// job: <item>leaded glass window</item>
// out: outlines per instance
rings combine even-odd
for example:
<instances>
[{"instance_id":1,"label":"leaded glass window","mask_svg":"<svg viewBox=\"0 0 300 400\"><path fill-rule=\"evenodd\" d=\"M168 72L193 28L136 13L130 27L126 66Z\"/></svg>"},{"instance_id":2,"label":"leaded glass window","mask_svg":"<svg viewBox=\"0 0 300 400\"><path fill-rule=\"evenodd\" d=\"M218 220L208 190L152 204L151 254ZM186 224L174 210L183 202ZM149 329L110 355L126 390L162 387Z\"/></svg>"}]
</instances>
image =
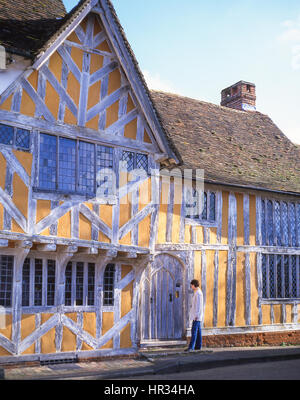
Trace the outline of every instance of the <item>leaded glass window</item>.
<instances>
[{"instance_id":1,"label":"leaded glass window","mask_svg":"<svg viewBox=\"0 0 300 400\"><path fill-rule=\"evenodd\" d=\"M108 264L106 267L104 274L104 286L103 301L103 305L106 306L113 306L114 304L114 290L115 270L115 265L113 264Z\"/></svg>"},{"instance_id":2,"label":"leaded glass window","mask_svg":"<svg viewBox=\"0 0 300 400\"><path fill-rule=\"evenodd\" d=\"M78 262L76 265L76 298L75 305L83 305L83 295L84 275L84 265L82 262Z\"/></svg>"},{"instance_id":3,"label":"leaded glass window","mask_svg":"<svg viewBox=\"0 0 300 400\"><path fill-rule=\"evenodd\" d=\"M69 262L66 268L65 275L65 305L67 306L71 306L72 304L72 262Z\"/></svg>"},{"instance_id":4,"label":"leaded glass window","mask_svg":"<svg viewBox=\"0 0 300 400\"><path fill-rule=\"evenodd\" d=\"M47 263L47 305L50 306L54 305L55 303L55 276L56 264L54 260L48 260Z\"/></svg>"},{"instance_id":5,"label":"leaded glass window","mask_svg":"<svg viewBox=\"0 0 300 400\"><path fill-rule=\"evenodd\" d=\"M80 141L79 144L79 191L84 193L91 194L95 193L95 145L86 142Z\"/></svg>"},{"instance_id":6,"label":"leaded glass window","mask_svg":"<svg viewBox=\"0 0 300 400\"><path fill-rule=\"evenodd\" d=\"M37 306L42 306L43 285L43 261L40 259L35 259L35 267L34 274L35 272L34 279L34 305Z\"/></svg>"},{"instance_id":7,"label":"leaded glass window","mask_svg":"<svg viewBox=\"0 0 300 400\"><path fill-rule=\"evenodd\" d=\"M139 169L144 170L147 174L148 172L148 156L144 154L131 152L129 151L123 151L122 154L122 161L127 163L127 168L125 169L129 172L133 171L131 170Z\"/></svg>"},{"instance_id":8,"label":"leaded glass window","mask_svg":"<svg viewBox=\"0 0 300 400\"><path fill-rule=\"evenodd\" d=\"M55 305L56 264L55 260L35 259L27 258L24 262L22 272L22 307L33 306L51 306Z\"/></svg>"},{"instance_id":9,"label":"leaded glass window","mask_svg":"<svg viewBox=\"0 0 300 400\"><path fill-rule=\"evenodd\" d=\"M1 124L0 125L0 143L8 145L13 145L14 141L14 127Z\"/></svg>"},{"instance_id":10,"label":"leaded glass window","mask_svg":"<svg viewBox=\"0 0 300 400\"><path fill-rule=\"evenodd\" d=\"M30 150L30 131L25 129L14 127L9 125L1 124L0 125L0 144L10 145L23 150Z\"/></svg>"},{"instance_id":11,"label":"leaded glass window","mask_svg":"<svg viewBox=\"0 0 300 400\"><path fill-rule=\"evenodd\" d=\"M64 302L65 306L95 306L95 263L77 262L69 262L66 268L65 275L65 300Z\"/></svg>"},{"instance_id":12,"label":"leaded glass window","mask_svg":"<svg viewBox=\"0 0 300 400\"><path fill-rule=\"evenodd\" d=\"M57 137L45 134L40 134L40 147L39 170L39 187L43 189L48 189L53 190L57 189Z\"/></svg>"},{"instance_id":13,"label":"leaded glass window","mask_svg":"<svg viewBox=\"0 0 300 400\"><path fill-rule=\"evenodd\" d=\"M78 193L91 196L95 195L97 190L97 195L106 196L114 194L114 177L113 148L105 146L92 144L92 143L54 136L46 134L40 134L39 181L39 188L49 190L60 190L65 192Z\"/></svg>"},{"instance_id":14,"label":"leaded glass window","mask_svg":"<svg viewBox=\"0 0 300 400\"><path fill-rule=\"evenodd\" d=\"M296 203L292 202L288 203L284 201L262 199L261 204L261 229L262 245L288 247L300 247L300 203Z\"/></svg>"},{"instance_id":15,"label":"leaded glass window","mask_svg":"<svg viewBox=\"0 0 300 400\"><path fill-rule=\"evenodd\" d=\"M76 141L74 140L63 138L59 138L59 150L58 187L61 190L71 192L75 192L76 188Z\"/></svg>"},{"instance_id":16,"label":"leaded glass window","mask_svg":"<svg viewBox=\"0 0 300 400\"><path fill-rule=\"evenodd\" d=\"M88 298L87 301L87 305L92 306L95 304L95 264L91 263L89 263L88 266L88 285L87 294Z\"/></svg>"},{"instance_id":17,"label":"leaded glass window","mask_svg":"<svg viewBox=\"0 0 300 400\"><path fill-rule=\"evenodd\" d=\"M202 222L206 221L208 222L215 223L216 219L216 193L208 191L199 193L195 188L186 190L185 209L185 214L186 218L192 219L196 221Z\"/></svg>"},{"instance_id":18,"label":"leaded glass window","mask_svg":"<svg viewBox=\"0 0 300 400\"><path fill-rule=\"evenodd\" d=\"M30 259L28 258L26 259L25 260L23 265L22 278L22 306L29 306L30 304Z\"/></svg>"},{"instance_id":19,"label":"leaded glass window","mask_svg":"<svg viewBox=\"0 0 300 400\"><path fill-rule=\"evenodd\" d=\"M97 196L109 196L114 194L114 185L115 183L113 179L114 178L113 167L113 149L107 146L97 145L96 149L97 169L96 186L97 184Z\"/></svg>"},{"instance_id":20,"label":"leaded glass window","mask_svg":"<svg viewBox=\"0 0 300 400\"><path fill-rule=\"evenodd\" d=\"M12 305L12 298L13 276L13 270L14 258L15 257L11 256L2 255L1 257L0 255L0 306L7 307L11 307Z\"/></svg>"},{"instance_id":21,"label":"leaded glass window","mask_svg":"<svg viewBox=\"0 0 300 400\"><path fill-rule=\"evenodd\" d=\"M262 297L265 299L283 299L300 298L300 289L299 291L300 281L299 270L300 256L292 255L268 254L262 254Z\"/></svg>"}]
</instances>

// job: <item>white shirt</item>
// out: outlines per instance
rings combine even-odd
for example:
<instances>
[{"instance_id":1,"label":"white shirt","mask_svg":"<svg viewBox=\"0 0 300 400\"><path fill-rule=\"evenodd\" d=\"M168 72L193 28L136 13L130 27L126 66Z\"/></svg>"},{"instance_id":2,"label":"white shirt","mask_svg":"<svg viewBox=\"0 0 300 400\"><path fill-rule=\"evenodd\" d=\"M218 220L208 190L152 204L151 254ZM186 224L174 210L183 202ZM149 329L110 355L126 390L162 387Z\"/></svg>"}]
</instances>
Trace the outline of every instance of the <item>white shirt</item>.
<instances>
[{"instance_id":1,"label":"white shirt","mask_svg":"<svg viewBox=\"0 0 300 400\"><path fill-rule=\"evenodd\" d=\"M193 320L201 321L202 323L203 317L203 294L199 287L194 293L192 299L190 313L190 321L195 321Z\"/></svg>"}]
</instances>

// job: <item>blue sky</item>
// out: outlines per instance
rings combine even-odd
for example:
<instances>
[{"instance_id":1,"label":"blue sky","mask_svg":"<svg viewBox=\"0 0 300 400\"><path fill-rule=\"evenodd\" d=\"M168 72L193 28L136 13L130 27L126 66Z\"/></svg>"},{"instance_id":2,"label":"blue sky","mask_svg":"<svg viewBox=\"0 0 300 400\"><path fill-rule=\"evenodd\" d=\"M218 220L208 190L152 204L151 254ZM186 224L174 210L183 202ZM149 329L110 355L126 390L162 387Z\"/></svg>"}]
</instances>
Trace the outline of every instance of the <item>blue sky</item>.
<instances>
[{"instance_id":1,"label":"blue sky","mask_svg":"<svg viewBox=\"0 0 300 400\"><path fill-rule=\"evenodd\" d=\"M300 0L151 0L112 0L119 18L150 88L167 91L218 104L220 100L220 93L222 89L241 80L253 82L257 87L257 110L268 115L293 142L300 143ZM68 11L76 4L78 0L63 0Z\"/></svg>"}]
</instances>

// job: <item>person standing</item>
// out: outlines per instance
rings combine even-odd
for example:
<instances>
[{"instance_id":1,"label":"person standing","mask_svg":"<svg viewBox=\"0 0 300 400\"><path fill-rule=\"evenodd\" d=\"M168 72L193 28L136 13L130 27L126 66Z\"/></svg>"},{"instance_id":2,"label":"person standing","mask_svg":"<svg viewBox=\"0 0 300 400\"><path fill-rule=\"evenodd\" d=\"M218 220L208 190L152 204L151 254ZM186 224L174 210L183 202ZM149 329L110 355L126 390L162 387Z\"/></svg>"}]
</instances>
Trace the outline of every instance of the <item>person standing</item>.
<instances>
[{"instance_id":1,"label":"person standing","mask_svg":"<svg viewBox=\"0 0 300 400\"><path fill-rule=\"evenodd\" d=\"M190 321L193 321L191 334L192 334L189 346L186 351L200 350L202 346L202 335L201 326L203 319L203 294L199 286L199 281L195 279L191 281L191 288L194 292L191 305L190 314Z\"/></svg>"}]
</instances>

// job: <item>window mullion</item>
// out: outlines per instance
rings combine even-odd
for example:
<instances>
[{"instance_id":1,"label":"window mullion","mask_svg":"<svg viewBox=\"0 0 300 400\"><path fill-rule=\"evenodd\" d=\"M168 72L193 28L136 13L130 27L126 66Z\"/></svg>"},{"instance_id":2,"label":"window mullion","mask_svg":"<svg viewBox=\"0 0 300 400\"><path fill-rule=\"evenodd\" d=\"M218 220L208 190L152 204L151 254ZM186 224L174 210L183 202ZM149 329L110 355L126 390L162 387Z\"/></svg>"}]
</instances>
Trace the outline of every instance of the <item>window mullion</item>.
<instances>
[{"instance_id":1,"label":"window mullion","mask_svg":"<svg viewBox=\"0 0 300 400\"><path fill-rule=\"evenodd\" d=\"M75 170L75 191L78 192L79 190L79 140L76 140L76 147Z\"/></svg>"}]
</instances>

